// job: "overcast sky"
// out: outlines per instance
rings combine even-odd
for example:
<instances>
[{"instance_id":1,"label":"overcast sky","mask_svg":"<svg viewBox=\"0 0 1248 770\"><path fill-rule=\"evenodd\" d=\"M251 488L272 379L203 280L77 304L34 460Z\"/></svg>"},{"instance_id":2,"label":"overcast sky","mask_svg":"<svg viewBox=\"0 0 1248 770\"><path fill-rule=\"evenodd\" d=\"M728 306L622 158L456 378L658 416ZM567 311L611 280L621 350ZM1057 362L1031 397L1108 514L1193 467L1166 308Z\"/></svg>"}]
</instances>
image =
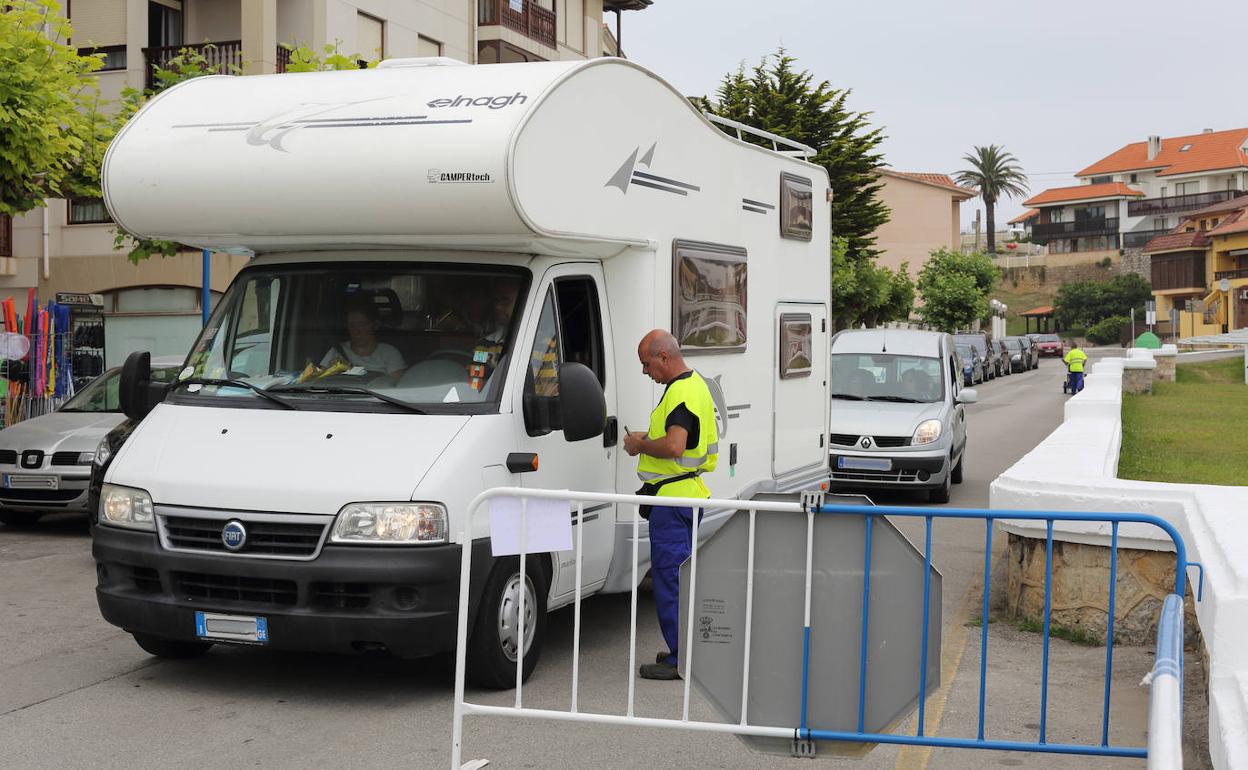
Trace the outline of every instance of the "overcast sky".
<instances>
[{"instance_id":1,"label":"overcast sky","mask_svg":"<svg viewBox=\"0 0 1248 770\"><path fill-rule=\"evenodd\" d=\"M1248 126L1248 33L1248 2L1200 0L1110 0L994 2L987 0L716 0L656 0L648 10L623 13L623 49L629 58L655 71L689 96L713 93L724 74L784 46L799 64L838 88L852 88L851 108L871 112L888 137L883 146L886 162L899 171L952 173L966 166L960 159L973 145L1002 144L1018 158L1034 191L1078 183L1070 174L1130 142L1143 140L1150 134L1171 136ZM1020 199L998 204L998 226L1023 210ZM962 205L964 225L983 204L976 198Z\"/></svg>"}]
</instances>

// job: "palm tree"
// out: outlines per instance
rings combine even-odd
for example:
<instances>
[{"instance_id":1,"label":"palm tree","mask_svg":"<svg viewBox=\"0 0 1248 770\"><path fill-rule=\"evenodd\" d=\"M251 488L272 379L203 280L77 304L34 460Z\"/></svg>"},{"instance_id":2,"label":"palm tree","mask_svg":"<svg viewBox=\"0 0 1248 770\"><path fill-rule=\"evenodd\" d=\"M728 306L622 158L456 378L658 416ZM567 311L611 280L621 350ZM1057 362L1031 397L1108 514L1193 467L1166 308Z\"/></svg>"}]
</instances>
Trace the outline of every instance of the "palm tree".
<instances>
[{"instance_id":1,"label":"palm tree","mask_svg":"<svg viewBox=\"0 0 1248 770\"><path fill-rule=\"evenodd\" d=\"M973 153L963 156L963 160L970 164L971 168L956 173L956 180L959 184L977 189L986 207L988 253L995 253L995 205L1003 194L1012 197L1021 197L1028 192L1026 177L1014 156L1001 146L990 145L985 147L973 146Z\"/></svg>"}]
</instances>

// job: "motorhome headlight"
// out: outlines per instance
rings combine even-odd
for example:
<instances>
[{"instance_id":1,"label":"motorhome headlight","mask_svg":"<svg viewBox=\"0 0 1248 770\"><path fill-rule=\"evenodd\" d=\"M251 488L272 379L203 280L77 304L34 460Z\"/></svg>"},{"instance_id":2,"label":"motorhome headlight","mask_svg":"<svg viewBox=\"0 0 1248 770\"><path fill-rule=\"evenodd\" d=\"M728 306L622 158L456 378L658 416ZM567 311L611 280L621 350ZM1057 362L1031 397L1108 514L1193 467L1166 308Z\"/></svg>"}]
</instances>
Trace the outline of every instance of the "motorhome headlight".
<instances>
[{"instance_id":1,"label":"motorhome headlight","mask_svg":"<svg viewBox=\"0 0 1248 770\"><path fill-rule=\"evenodd\" d=\"M96 465L101 467L105 465L111 457L112 452L107 436L98 443L92 462Z\"/></svg>"},{"instance_id":2,"label":"motorhome headlight","mask_svg":"<svg viewBox=\"0 0 1248 770\"><path fill-rule=\"evenodd\" d=\"M447 514L444 506L434 503L352 503L344 507L337 516L330 542L346 544L375 544L406 545L444 543L447 539Z\"/></svg>"},{"instance_id":3,"label":"motorhome headlight","mask_svg":"<svg viewBox=\"0 0 1248 770\"><path fill-rule=\"evenodd\" d=\"M155 529L152 499L148 492L138 489L104 483L101 490L99 509L99 523L113 526L151 531Z\"/></svg>"},{"instance_id":4,"label":"motorhome headlight","mask_svg":"<svg viewBox=\"0 0 1248 770\"><path fill-rule=\"evenodd\" d=\"M942 425L940 421L936 419L930 419L921 423L915 431L912 442L913 445L922 445L931 443L935 441L940 437L942 429Z\"/></svg>"}]
</instances>

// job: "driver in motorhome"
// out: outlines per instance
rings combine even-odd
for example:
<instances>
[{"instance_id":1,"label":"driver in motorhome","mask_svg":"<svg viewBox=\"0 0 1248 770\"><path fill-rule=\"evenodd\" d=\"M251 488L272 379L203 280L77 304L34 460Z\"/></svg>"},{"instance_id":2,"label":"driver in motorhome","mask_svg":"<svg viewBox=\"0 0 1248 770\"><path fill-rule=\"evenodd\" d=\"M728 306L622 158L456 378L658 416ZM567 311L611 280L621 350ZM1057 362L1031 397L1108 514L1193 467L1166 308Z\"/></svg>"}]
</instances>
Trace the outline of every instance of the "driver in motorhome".
<instances>
[{"instance_id":1,"label":"driver in motorhome","mask_svg":"<svg viewBox=\"0 0 1248 770\"><path fill-rule=\"evenodd\" d=\"M321 367L328 367L337 362L342 362L354 367L361 367L369 372L394 375L405 369L405 362L401 353L394 346L377 340L377 333L380 326L380 312L370 296L354 297L348 302L346 316L346 328L350 339L333 345L321 360Z\"/></svg>"},{"instance_id":2,"label":"driver in motorhome","mask_svg":"<svg viewBox=\"0 0 1248 770\"><path fill-rule=\"evenodd\" d=\"M469 385L475 390L481 390L500 360L506 342L509 324L512 318L519 291L519 282L514 280L500 280L495 282L492 293L483 295L490 298L489 316L475 324L480 336L473 349L472 360L468 367Z\"/></svg>"}]
</instances>

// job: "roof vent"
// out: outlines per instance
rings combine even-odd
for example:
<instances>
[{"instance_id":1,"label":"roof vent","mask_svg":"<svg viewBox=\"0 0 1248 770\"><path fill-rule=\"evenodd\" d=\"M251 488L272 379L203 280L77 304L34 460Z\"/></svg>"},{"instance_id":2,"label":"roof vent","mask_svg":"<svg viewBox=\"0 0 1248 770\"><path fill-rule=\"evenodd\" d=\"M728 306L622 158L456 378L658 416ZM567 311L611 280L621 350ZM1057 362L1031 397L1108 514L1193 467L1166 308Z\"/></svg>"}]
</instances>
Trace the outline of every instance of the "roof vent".
<instances>
[{"instance_id":1,"label":"roof vent","mask_svg":"<svg viewBox=\"0 0 1248 770\"><path fill-rule=\"evenodd\" d=\"M1202 131L1203 134L1208 134L1213 133L1213 129L1211 128L1204 128Z\"/></svg>"},{"instance_id":2,"label":"roof vent","mask_svg":"<svg viewBox=\"0 0 1248 770\"><path fill-rule=\"evenodd\" d=\"M1154 160L1159 155L1161 148L1161 139L1159 135L1149 135L1147 142L1148 150L1147 159L1150 161Z\"/></svg>"},{"instance_id":3,"label":"roof vent","mask_svg":"<svg viewBox=\"0 0 1248 770\"><path fill-rule=\"evenodd\" d=\"M1186 143L1178 150L1181 152L1187 152L1194 146L1190 143Z\"/></svg>"},{"instance_id":4,"label":"roof vent","mask_svg":"<svg viewBox=\"0 0 1248 770\"><path fill-rule=\"evenodd\" d=\"M386 59L377 64L377 69L448 66L467 66L465 62L449 57L419 57Z\"/></svg>"}]
</instances>

